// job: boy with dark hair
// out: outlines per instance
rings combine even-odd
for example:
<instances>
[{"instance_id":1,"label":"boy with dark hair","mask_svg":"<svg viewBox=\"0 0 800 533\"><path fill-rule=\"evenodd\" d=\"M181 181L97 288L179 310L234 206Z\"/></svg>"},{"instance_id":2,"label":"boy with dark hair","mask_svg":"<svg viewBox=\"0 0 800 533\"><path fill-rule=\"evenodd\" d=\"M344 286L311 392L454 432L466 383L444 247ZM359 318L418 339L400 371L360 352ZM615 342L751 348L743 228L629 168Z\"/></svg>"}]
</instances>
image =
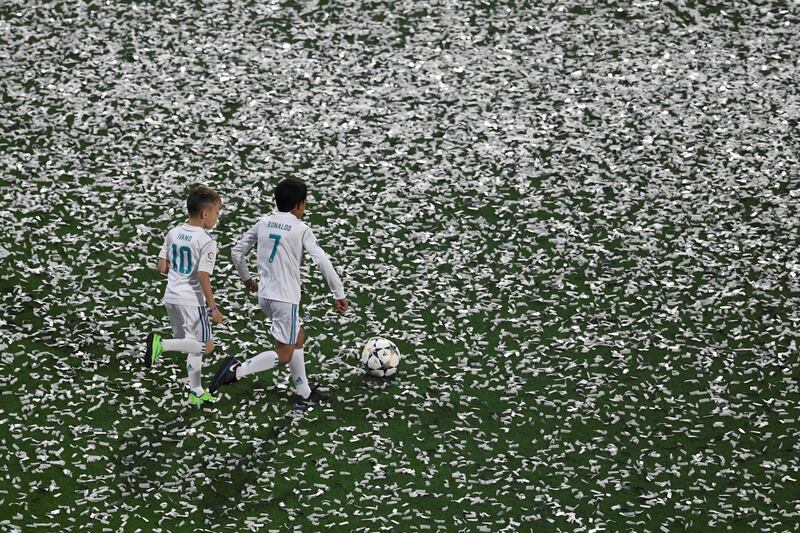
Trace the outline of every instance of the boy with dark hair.
<instances>
[{"instance_id":1,"label":"boy with dark hair","mask_svg":"<svg viewBox=\"0 0 800 533\"><path fill-rule=\"evenodd\" d=\"M219 217L222 203L220 195L212 189L204 186L196 186L191 191L187 199L188 222L169 230L158 257L157 265L158 271L169 276L163 301L166 307L175 339L162 339L158 334L150 333L147 338L143 364L149 368L164 351L177 351L187 353L187 369L189 384L188 402L197 405L217 400L201 386L202 355L212 353L214 347L209 316L217 323L221 323L223 318L216 305L210 281L218 249L216 241L206 230L213 228Z\"/></svg>"},{"instance_id":2,"label":"boy with dark hair","mask_svg":"<svg viewBox=\"0 0 800 533\"><path fill-rule=\"evenodd\" d=\"M234 357L225 358L212 380L210 390L213 395L221 387L258 372L269 370L277 366L289 364L296 395L293 408L304 410L315 403L329 399L328 395L317 388L310 388L307 382L303 351L304 332L298 313L301 296L301 264L303 251L307 252L320 270L334 296L336 312L344 312L349 308L342 282L324 251L320 248L311 229L302 221L307 203L307 188L304 182L296 178L288 178L279 183L275 191L275 200L278 211L262 218L242 236L232 250L233 263L246 288L253 292L258 291L260 307L272 323L270 331L275 341L274 350L265 351L241 363ZM248 271L246 259L253 246L257 246L259 281L255 280Z\"/></svg>"}]
</instances>

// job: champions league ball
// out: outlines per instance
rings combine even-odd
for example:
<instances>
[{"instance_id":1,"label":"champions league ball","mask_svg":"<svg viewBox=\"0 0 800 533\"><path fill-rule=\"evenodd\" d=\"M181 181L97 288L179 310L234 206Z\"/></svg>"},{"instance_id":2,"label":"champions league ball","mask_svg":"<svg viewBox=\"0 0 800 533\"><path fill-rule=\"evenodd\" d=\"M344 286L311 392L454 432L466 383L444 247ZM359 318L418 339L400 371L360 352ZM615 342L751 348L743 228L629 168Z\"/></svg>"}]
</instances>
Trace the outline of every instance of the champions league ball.
<instances>
[{"instance_id":1,"label":"champions league ball","mask_svg":"<svg viewBox=\"0 0 800 533\"><path fill-rule=\"evenodd\" d=\"M401 358L400 353L396 345L392 342L386 339L378 337L373 337L367 341L362 351L361 360L363 368L371 375L379 377L387 377L396 373Z\"/></svg>"}]
</instances>

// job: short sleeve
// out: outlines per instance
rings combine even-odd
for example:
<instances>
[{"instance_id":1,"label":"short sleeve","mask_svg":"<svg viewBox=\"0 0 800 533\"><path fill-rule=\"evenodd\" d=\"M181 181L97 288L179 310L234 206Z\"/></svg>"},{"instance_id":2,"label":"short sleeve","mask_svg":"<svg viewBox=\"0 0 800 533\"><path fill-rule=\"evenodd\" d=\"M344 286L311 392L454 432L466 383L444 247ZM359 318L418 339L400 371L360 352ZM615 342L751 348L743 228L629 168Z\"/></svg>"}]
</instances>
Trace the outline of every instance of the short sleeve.
<instances>
[{"instance_id":1,"label":"short sleeve","mask_svg":"<svg viewBox=\"0 0 800 533\"><path fill-rule=\"evenodd\" d=\"M217 242L212 239L201 249L198 267L198 271L206 272L212 274L213 272L218 251Z\"/></svg>"},{"instance_id":2,"label":"short sleeve","mask_svg":"<svg viewBox=\"0 0 800 533\"><path fill-rule=\"evenodd\" d=\"M162 246L158 255L160 259L168 260L168 235Z\"/></svg>"}]
</instances>

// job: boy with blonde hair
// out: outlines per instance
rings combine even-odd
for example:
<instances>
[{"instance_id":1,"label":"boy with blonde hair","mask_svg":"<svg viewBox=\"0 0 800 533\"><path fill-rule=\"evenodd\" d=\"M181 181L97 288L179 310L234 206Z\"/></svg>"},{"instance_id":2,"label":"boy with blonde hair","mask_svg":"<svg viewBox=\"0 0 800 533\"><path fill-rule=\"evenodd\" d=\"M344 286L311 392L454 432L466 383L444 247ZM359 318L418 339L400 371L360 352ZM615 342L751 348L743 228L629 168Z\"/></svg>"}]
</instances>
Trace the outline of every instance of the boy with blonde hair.
<instances>
[{"instance_id":1,"label":"boy with blonde hair","mask_svg":"<svg viewBox=\"0 0 800 533\"><path fill-rule=\"evenodd\" d=\"M204 186L196 186L190 193L187 200L188 221L170 230L158 255L157 266L159 272L167 275L168 279L163 302L166 307L174 338L162 339L157 333L150 333L147 338L143 364L150 368L163 352L174 351L187 353L186 365L189 385L188 400L193 406L217 400L201 386L202 355L211 354L214 348L210 318L217 323L223 322L223 318L216 304L210 280L214 267L218 250L217 243L208 231L215 225L219 217L222 204L220 195L212 189Z\"/></svg>"}]
</instances>

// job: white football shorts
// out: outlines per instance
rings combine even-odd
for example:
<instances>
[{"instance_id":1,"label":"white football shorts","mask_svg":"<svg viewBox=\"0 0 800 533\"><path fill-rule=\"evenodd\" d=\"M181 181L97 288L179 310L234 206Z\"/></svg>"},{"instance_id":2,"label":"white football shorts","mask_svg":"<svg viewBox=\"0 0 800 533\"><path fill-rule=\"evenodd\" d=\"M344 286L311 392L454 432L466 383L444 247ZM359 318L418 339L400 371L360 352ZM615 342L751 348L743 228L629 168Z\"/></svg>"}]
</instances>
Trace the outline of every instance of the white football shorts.
<instances>
[{"instance_id":1,"label":"white football shorts","mask_svg":"<svg viewBox=\"0 0 800 533\"><path fill-rule=\"evenodd\" d=\"M211 320L206 306L193 306L165 303L174 338L179 339L186 338L206 342L213 339L211 328Z\"/></svg>"},{"instance_id":2,"label":"white football shorts","mask_svg":"<svg viewBox=\"0 0 800 533\"><path fill-rule=\"evenodd\" d=\"M301 327L302 323L298 316L299 304L294 304L273 300L259 298L259 303L261 308L267 317L271 319L272 323L270 332L277 341L284 344L295 344Z\"/></svg>"}]
</instances>

